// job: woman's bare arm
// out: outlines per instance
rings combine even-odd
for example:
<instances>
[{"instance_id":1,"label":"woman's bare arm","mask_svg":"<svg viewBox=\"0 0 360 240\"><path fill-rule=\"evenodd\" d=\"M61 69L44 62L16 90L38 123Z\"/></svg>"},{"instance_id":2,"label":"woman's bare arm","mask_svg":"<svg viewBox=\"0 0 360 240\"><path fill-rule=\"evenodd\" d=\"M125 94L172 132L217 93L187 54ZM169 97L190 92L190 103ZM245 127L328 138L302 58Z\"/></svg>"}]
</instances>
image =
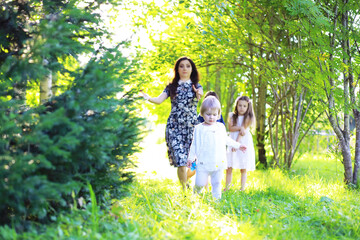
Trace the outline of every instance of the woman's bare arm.
<instances>
[{"instance_id":1,"label":"woman's bare arm","mask_svg":"<svg viewBox=\"0 0 360 240\"><path fill-rule=\"evenodd\" d=\"M142 91L141 92L142 94L144 99L147 100L152 103L156 104L160 104L166 100L168 96L167 93L163 92L157 97L151 97L147 94Z\"/></svg>"}]
</instances>

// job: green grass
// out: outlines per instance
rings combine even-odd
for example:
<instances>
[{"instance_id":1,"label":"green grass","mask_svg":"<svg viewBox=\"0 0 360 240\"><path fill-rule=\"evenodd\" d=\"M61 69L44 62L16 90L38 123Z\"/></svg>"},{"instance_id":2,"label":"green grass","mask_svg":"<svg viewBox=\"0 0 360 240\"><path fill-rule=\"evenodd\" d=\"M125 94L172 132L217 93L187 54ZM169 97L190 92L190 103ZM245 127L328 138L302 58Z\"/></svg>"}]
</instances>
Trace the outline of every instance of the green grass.
<instances>
[{"instance_id":1,"label":"green grass","mask_svg":"<svg viewBox=\"0 0 360 240\"><path fill-rule=\"evenodd\" d=\"M140 180L131 188L132 196L116 202L116 207L112 210L124 221L128 221L141 227L138 231L143 239L356 239L360 238L360 206L358 202L359 193L355 190L346 190L341 182L336 179L325 176L315 170L304 173L304 169L294 166L294 171L287 173L278 169L250 172L248 179L248 185L245 192L235 191L240 188L238 180L231 190L225 193L220 201L214 201L209 192L201 196L188 193L184 195L180 190L176 181L163 181L152 179L145 181ZM235 179L240 179L238 171L234 176ZM298 171L305 175L298 175Z\"/></svg>"},{"instance_id":2,"label":"green grass","mask_svg":"<svg viewBox=\"0 0 360 240\"><path fill-rule=\"evenodd\" d=\"M76 210L70 215L60 217L55 224L50 226L40 234L34 231L19 235L9 228L0 228L0 235L6 239L323 239L360 239L360 215L359 190L347 190L342 183L343 170L341 164L325 156L304 155L294 165L290 172L285 172L278 169L264 170L258 170L249 173L246 191L242 192L236 190L240 188L240 176L239 171L235 171L233 188L223 194L221 201L214 201L210 192L195 196L190 190L185 193L181 191L179 183L175 180L141 176L129 187L129 195L123 199L115 200L111 209L99 210L95 214L90 202L85 210Z\"/></svg>"}]
</instances>

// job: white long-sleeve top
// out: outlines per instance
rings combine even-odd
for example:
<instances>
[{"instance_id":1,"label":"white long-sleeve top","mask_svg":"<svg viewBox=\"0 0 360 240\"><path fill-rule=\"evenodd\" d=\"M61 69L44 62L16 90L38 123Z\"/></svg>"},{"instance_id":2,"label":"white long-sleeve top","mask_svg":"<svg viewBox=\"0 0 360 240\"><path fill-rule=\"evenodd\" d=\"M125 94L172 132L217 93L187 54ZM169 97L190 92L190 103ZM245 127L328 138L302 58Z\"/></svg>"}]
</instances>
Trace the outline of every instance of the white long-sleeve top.
<instances>
[{"instance_id":1,"label":"white long-sleeve top","mask_svg":"<svg viewBox=\"0 0 360 240\"><path fill-rule=\"evenodd\" d=\"M239 149L240 143L235 141L228 136L224 124L217 122L215 124L209 125L202 123L196 125L194 129L193 138L189 153L188 159L192 162L197 159L196 169L199 170L213 171L226 169L227 165L226 156L226 145Z\"/></svg>"}]
</instances>

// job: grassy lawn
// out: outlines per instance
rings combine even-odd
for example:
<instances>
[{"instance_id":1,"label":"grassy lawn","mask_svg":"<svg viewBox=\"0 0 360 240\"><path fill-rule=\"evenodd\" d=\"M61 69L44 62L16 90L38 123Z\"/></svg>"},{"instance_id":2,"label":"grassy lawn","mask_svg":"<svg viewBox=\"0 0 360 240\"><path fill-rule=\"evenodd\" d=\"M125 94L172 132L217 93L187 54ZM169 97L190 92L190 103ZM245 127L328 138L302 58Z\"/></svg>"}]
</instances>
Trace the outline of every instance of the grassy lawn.
<instances>
[{"instance_id":1,"label":"grassy lawn","mask_svg":"<svg viewBox=\"0 0 360 240\"><path fill-rule=\"evenodd\" d=\"M224 193L220 201L214 201L210 193L206 192L202 195L194 195L189 189L186 193L181 190L174 171L162 166L168 165L164 148L157 146L165 143L156 141L149 141L150 149L155 149L157 155L151 155L149 148L144 149L145 154L138 156L146 165L140 163L136 181L129 186L129 193L127 197L113 201L113 206L108 209L101 209L97 206L90 203L86 206L86 210L74 210L72 214L60 217L55 224L48 227L43 233L29 232L19 235L9 228L0 228L0 238L11 239L323 239L360 239L360 214L359 191L345 189L342 182L343 176L343 169L342 164L326 155L319 155L309 154L301 156L295 163L291 171L287 172L278 169L258 170L249 173L246 191L242 192L236 190L240 188L240 174L238 170L234 172L232 189Z\"/></svg>"},{"instance_id":2,"label":"grassy lawn","mask_svg":"<svg viewBox=\"0 0 360 240\"><path fill-rule=\"evenodd\" d=\"M130 197L115 202L113 212L123 224L133 226L132 231L126 233L142 239L360 239L360 206L358 202L359 194L358 190L346 190L341 181L343 174L335 175L334 167L326 171L319 168L322 164L335 165L337 163L320 157L311 159L305 156L294 165L294 170L289 173L281 171L277 169L251 172L248 177L248 185L245 192L239 192L240 182L235 182L232 189L224 194L221 200L217 202L213 200L209 192L202 195L193 195L190 191L185 194L180 191L177 181L172 180L140 179L132 185ZM234 179L240 179L239 172L235 172ZM314 166L311 171L306 170L305 166ZM334 174L333 179L329 174Z\"/></svg>"}]
</instances>

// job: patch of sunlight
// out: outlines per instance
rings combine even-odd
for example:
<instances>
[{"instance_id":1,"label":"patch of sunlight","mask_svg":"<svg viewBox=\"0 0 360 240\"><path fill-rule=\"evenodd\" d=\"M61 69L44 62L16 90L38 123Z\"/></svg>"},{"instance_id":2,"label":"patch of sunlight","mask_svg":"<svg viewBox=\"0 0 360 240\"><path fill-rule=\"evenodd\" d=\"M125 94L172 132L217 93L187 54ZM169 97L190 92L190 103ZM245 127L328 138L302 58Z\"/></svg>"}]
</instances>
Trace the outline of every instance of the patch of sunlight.
<instances>
[{"instance_id":1,"label":"patch of sunlight","mask_svg":"<svg viewBox=\"0 0 360 240\"><path fill-rule=\"evenodd\" d=\"M348 194L344 186L343 182L331 179L326 179L316 170L299 175L289 175L285 172L279 169L270 169L266 171L259 171L249 172L246 189L258 191L266 191L270 188L276 191L286 192L302 199L311 198L316 199L320 199L325 196L340 202L344 195ZM233 179L235 189L240 186L240 173L235 173Z\"/></svg>"},{"instance_id":2,"label":"patch of sunlight","mask_svg":"<svg viewBox=\"0 0 360 240\"><path fill-rule=\"evenodd\" d=\"M298 196L307 197L321 198L322 196L326 196L335 199L341 199L343 195L347 192L342 182L333 182L324 180L316 171L312 174L303 176L301 179L297 179L292 185L294 186L294 191Z\"/></svg>"},{"instance_id":3,"label":"patch of sunlight","mask_svg":"<svg viewBox=\"0 0 360 240\"><path fill-rule=\"evenodd\" d=\"M192 234L193 239L213 239L213 235L217 235L217 239L263 239L258 234L256 229L253 225L249 223L245 223L237 222L236 218L233 218L222 214L216 209L220 203L216 203L216 201L209 201L211 202L204 201L201 196L197 195L190 195L190 201L191 211L188 217L185 222L191 226L196 226L195 230L192 228L193 233ZM180 222L182 217L178 216Z\"/></svg>"},{"instance_id":4,"label":"patch of sunlight","mask_svg":"<svg viewBox=\"0 0 360 240\"><path fill-rule=\"evenodd\" d=\"M249 188L258 191L265 191L270 187L268 179L264 178L265 177L260 177L260 174L263 172L255 171L253 172L249 172L247 176L247 181L246 188ZM240 180L241 175L239 175L238 177ZM240 181L239 183L239 188L240 186Z\"/></svg>"},{"instance_id":5,"label":"patch of sunlight","mask_svg":"<svg viewBox=\"0 0 360 240\"><path fill-rule=\"evenodd\" d=\"M178 186L174 187L169 187L175 183L169 179L164 181L159 179L149 179L147 182L141 181L134 183L133 188L130 188L130 196L114 202L112 213L117 216L124 222L136 222L142 236L149 236L153 239L238 239L263 239L258 230L254 225L249 222L238 222L236 216L225 215L219 210L223 207L224 201L216 201L211 198L211 192L204 195L191 194L190 190L184 199L184 194Z\"/></svg>"},{"instance_id":6,"label":"patch of sunlight","mask_svg":"<svg viewBox=\"0 0 360 240\"><path fill-rule=\"evenodd\" d=\"M287 186L285 183L288 183L289 180L287 176L285 176L283 172L280 169L276 168L278 169L273 169L269 170L269 174L268 181L269 186L271 186L277 189L282 189Z\"/></svg>"},{"instance_id":7,"label":"patch of sunlight","mask_svg":"<svg viewBox=\"0 0 360 240\"><path fill-rule=\"evenodd\" d=\"M139 177L152 178L158 178L162 179L166 178L173 179L177 179L177 169L169 165L169 161L167 155L167 151L166 144L164 140L165 136L165 125L163 124L157 125L149 126L151 132L145 137L143 141L140 145L143 149L143 151L137 154L136 153L137 163L136 161L137 167L135 171Z\"/></svg>"}]
</instances>

